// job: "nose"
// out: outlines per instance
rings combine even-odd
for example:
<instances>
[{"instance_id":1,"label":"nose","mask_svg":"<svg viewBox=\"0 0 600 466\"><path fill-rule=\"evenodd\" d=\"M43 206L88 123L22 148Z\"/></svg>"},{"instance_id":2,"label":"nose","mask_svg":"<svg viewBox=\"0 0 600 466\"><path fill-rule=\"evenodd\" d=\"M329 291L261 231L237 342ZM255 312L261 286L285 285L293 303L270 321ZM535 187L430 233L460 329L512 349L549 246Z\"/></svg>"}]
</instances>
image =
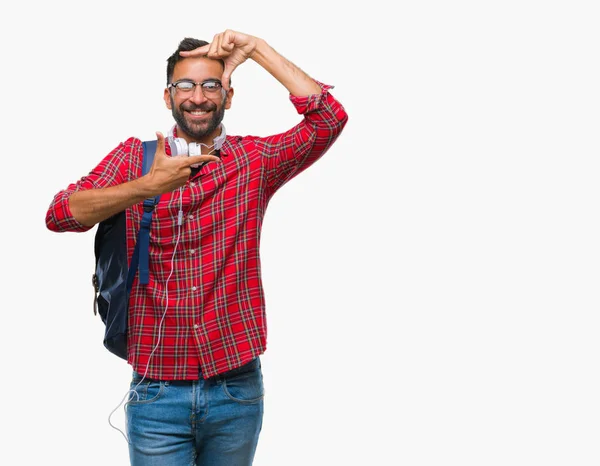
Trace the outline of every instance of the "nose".
<instances>
[{"instance_id":1,"label":"nose","mask_svg":"<svg viewBox=\"0 0 600 466\"><path fill-rule=\"evenodd\" d=\"M205 96L201 86L200 85L196 85L193 90L191 95L188 100L192 100L191 101L196 104L199 104L207 100L206 96Z\"/></svg>"}]
</instances>

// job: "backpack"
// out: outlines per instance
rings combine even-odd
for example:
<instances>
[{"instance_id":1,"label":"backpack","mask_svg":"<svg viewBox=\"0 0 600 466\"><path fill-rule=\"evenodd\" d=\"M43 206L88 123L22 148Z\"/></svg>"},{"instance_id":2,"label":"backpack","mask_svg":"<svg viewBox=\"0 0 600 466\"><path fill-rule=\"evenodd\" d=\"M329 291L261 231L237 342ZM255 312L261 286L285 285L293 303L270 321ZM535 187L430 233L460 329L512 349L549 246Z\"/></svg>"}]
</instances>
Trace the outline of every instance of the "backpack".
<instances>
[{"instance_id":1,"label":"backpack","mask_svg":"<svg viewBox=\"0 0 600 466\"><path fill-rule=\"evenodd\" d=\"M94 314L99 313L105 328L103 343L110 352L127 361L127 329L129 296L135 275L139 267L139 284L146 285L149 280L149 235L153 212L160 199L159 195L144 200L144 211L135 247L130 264L127 263L126 232L126 216L125 210L99 223L95 236L94 246L95 260L95 271L92 280L95 291L94 306ZM142 176L147 174L153 162L157 144L156 140L143 142L142 169Z\"/></svg>"}]
</instances>

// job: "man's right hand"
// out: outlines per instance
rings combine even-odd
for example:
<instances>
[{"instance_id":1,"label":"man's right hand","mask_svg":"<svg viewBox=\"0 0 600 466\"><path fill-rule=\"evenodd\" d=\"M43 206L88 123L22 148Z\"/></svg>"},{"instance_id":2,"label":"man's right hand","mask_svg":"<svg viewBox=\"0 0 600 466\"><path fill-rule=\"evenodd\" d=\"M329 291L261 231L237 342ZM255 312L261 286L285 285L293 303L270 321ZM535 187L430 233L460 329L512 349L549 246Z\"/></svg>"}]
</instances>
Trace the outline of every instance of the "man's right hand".
<instances>
[{"instance_id":1,"label":"man's right hand","mask_svg":"<svg viewBox=\"0 0 600 466\"><path fill-rule=\"evenodd\" d=\"M157 148L155 154L153 164L146 176L153 192L156 190L156 195L172 191L184 185L187 181L191 173L191 166L205 162L220 162L219 158L213 155L181 156L175 156L171 157L166 154L165 147L165 139L161 132L156 132L157 140Z\"/></svg>"}]
</instances>

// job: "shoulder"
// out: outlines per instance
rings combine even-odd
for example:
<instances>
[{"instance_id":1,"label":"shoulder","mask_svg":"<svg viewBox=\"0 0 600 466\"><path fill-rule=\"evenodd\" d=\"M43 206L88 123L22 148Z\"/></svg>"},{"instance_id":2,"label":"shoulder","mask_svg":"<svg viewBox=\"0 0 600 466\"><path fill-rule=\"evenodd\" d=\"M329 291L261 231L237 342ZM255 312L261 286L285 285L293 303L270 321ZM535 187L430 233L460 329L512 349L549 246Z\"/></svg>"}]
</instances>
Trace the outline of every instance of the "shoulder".
<instances>
[{"instance_id":1,"label":"shoulder","mask_svg":"<svg viewBox=\"0 0 600 466\"><path fill-rule=\"evenodd\" d=\"M132 153L133 153L137 152L141 150L143 146L143 142L141 139L132 136L122 142L122 145L125 151Z\"/></svg>"},{"instance_id":2,"label":"shoulder","mask_svg":"<svg viewBox=\"0 0 600 466\"><path fill-rule=\"evenodd\" d=\"M124 176L128 179L138 177L141 170L141 163L143 151L143 141L136 137L130 137L121 141L110 153L105 160L105 161L110 172L110 167L114 167L113 169L122 171Z\"/></svg>"},{"instance_id":3,"label":"shoulder","mask_svg":"<svg viewBox=\"0 0 600 466\"><path fill-rule=\"evenodd\" d=\"M127 139L123 140L110 152L109 156L113 157L121 158L125 160L128 160L132 154L136 154L141 151L142 147L142 141L138 138L134 137L130 137Z\"/></svg>"}]
</instances>

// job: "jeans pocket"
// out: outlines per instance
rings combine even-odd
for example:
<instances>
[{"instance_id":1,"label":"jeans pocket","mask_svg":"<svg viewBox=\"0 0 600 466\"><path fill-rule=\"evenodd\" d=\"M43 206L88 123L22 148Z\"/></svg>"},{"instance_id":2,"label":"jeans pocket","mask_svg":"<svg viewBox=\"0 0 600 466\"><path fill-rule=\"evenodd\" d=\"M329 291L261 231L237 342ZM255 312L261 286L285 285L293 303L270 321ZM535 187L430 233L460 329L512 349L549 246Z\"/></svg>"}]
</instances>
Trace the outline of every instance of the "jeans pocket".
<instances>
[{"instance_id":1,"label":"jeans pocket","mask_svg":"<svg viewBox=\"0 0 600 466\"><path fill-rule=\"evenodd\" d=\"M130 386L130 395L128 404L131 405L151 403L158 400L163 393L165 387L165 383L157 380L147 379L142 380L141 377L133 376Z\"/></svg>"},{"instance_id":2,"label":"jeans pocket","mask_svg":"<svg viewBox=\"0 0 600 466\"><path fill-rule=\"evenodd\" d=\"M246 404L252 404L260 402L264 396L264 391L262 373L259 366L255 370L224 379L222 385L224 391L228 398L239 403Z\"/></svg>"}]
</instances>

